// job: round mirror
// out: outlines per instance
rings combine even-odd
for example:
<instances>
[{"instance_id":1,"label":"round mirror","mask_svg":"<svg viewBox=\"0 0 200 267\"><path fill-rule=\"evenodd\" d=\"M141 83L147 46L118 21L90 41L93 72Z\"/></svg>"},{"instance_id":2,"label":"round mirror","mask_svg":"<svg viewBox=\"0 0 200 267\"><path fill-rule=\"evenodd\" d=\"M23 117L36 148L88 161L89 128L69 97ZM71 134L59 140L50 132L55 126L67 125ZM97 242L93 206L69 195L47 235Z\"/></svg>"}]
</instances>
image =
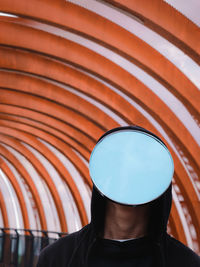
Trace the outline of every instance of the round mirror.
<instances>
[{"instance_id":1,"label":"round mirror","mask_svg":"<svg viewBox=\"0 0 200 267\"><path fill-rule=\"evenodd\" d=\"M174 167L172 158L166 146L157 138L145 132L134 130L119 130L104 136L96 145L91 154L89 165L90 175L94 184L101 194L105 196L109 199L118 203L128 205L138 205L148 203L162 195L166 191L170 184L173 176Z\"/></svg>"}]
</instances>

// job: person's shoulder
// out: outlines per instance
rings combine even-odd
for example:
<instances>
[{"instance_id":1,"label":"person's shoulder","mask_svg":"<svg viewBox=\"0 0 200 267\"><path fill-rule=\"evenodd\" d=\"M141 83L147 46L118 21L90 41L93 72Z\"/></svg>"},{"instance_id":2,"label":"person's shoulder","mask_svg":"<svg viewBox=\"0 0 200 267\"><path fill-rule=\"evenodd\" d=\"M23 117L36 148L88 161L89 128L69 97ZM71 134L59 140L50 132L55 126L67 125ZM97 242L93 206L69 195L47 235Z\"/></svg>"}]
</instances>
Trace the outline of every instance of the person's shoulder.
<instances>
[{"instance_id":1,"label":"person's shoulder","mask_svg":"<svg viewBox=\"0 0 200 267\"><path fill-rule=\"evenodd\" d=\"M200 257L191 249L176 239L168 235L168 246L167 252L168 250L168 259L173 260L177 264L181 264L182 267L186 266L199 267L200 267Z\"/></svg>"},{"instance_id":2,"label":"person's shoulder","mask_svg":"<svg viewBox=\"0 0 200 267\"><path fill-rule=\"evenodd\" d=\"M45 252L45 254L54 253L58 251L58 252L64 250L69 247L69 248L73 248L73 245L75 245L76 239L79 231L73 233L65 235L66 236L61 237L49 245L45 247L42 251L43 252Z\"/></svg>"},{"instance_id":3,"label":"person's shoulder","mask_svg":"<svg viewBox=\"0 0 200 267\"><path fill-rule=\"evenodd\" d=\"M88 226L86 226L84 227L78 231L68 234L67 235L60 238L51 244L44 248L42 252L44 251L46 255L48 252L48 254L55 253L55 251L62 252L62 250L65 250L66 252L66 249L72 250L76 245L76 244L81 237L84 233L87 230Z\"/></svg>"},{"instance_id":4,"label":"person's shoulder","mask_svg":"<svg viewBox=\"0 0 200 267\"><path fill-rule=\"evenodd\" d=\"M84 226L81 230L68 234L67 235L60 238L54 242L43 249L40 253L37 267L44 266L57 266L56 263L58 262L62 263L67 262L70 258L79 241L87 230L89 226ZM61 265L60 265L58 266L63 266Z\"/></svg>"}]
</instances>

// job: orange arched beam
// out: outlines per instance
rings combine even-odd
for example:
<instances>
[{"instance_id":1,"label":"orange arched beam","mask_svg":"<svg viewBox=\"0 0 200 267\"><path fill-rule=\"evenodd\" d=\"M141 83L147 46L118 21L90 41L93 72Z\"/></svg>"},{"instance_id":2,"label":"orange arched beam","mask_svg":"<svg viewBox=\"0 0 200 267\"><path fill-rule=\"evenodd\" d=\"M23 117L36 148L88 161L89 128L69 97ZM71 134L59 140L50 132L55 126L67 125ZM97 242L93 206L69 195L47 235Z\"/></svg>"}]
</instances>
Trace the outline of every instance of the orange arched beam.
<instances>
[{"instance_id":1,"label":"orange arched beam","mask_svg":"<svg viewBox=\"0 0 200 267\"><path fill-rule=\"evenodd\" d=\"M27 158L27 159L34 167L40 175L44 180L48 187L50 192L51 192L55 205L57 209L58 216L60 221L61 229L62 232L66 232L68 231L67 227L66 220L62 203L55 185L50 176L44 167L40 162L35 156L33 153L32 153L23 145L16 139L3 135L0 132L0 143L3 143L11 147ZM25 228L30 229L28 228L31 228L26 226Z\"/></svg>"},{"instance_id":2,"label":"orange arched beam","mask_svg":"<svg viewBox=\"0 0 200 267\"><path fill-rule=\"evenodd\" d=\"M17 121L17 124L16 122L11 120L6 116L4 116L0 115L0 122L1 126L11 127L17 129L24 131L25 131L48 142L52 145L56 147L66 155L66 157L68 157L68 153L65 153L65 149L66 150L64 146L62 146L62 141L59 146L56 142L57 140L59 144L59 141L52 136L36 128L35 128L31 125L27 125L21 122L22 121ZM191 188L189 180L182 166L178 160L178 158L176 164L176 169L181 170L182 170L181 175L183 181L186 180L187 182L187 188ZM194 192L190 192L191 194L189 195L192 195L196 193ZM175 154L173 156L176 160L176 154ZM76 166L76 163L74 159L74 163Z\"/></svg>"},{"instance_id":3,"label":"orange arched beam","mask_svg":"<svg viewBox=\"0 0 200 267\"><path fill-rule=\"evenodd\" d=\"M104 113L95 106L78 96L66 90L55 85L49 83L40 79L37 79L34 77L27 76L23 74L13 73L1 70L3 71L0 71L1 87L15 90L20 91L29 95L34 95L48 100L56 103L67 108L75 111L83 116L88 117L90 121L95 121L95 124L100 126L100 128L104 129L103 125L109 125L112 127L116 127L116 124L108 115ZM8 77L10 80L5 81ZM95 115L98 114L98 117Z\"/></svg>"},{"instance_id":4,"label":"orange arched beam","mask_svg":"<svg viewBox=\"0 0 200 267\"><path fill-rule=\"evenodd\" d=\"M65 65L38 55L34 55L30 53L24 53L21 51L14 51L5 47L0 50L0 67L5 68L13 69L24 71L28 70L31 74L35 74L40 75L45 78L55 80L57 82L61 82L72 87L77 91L80 91L89 96L101 102L106 106L111 109L127 121L127 123L133 123L137 117L141 124L143 124L145 120L144 116L137 112L135 108L123 98L119 95L115 93L107 87L101 83L90 77L84 74ZM31 75L28 73L22 73L22 75ZM39 79L42 77L34 77ZM50 84L51 80L47 80ZM28 60L29 64L26 64ZM21 56L23 57L19 56L19 52ZM14 64L10 62L15 62ZM48 68L48 72L46 71Z\"/></svg>"},{"instance_id":5,"label":"orange arched beam","mask_svg":"<svg viewBox=\"0 0 200 267\"><path fill-rule=\"evenodd\" d=\"M174 201L172 201L172 205L169 220L170 226L172 226L172 233L175 237L186 245L187 245L187 242L185 234L181 220L176 207Z\"/></svg>"},{"instance_id":6,"label":"orange arched beam","mask_svg":"<svg viewBox=\"0 0 200 267\"><path fill-rule=\"evenodd\" d=\"M31 128L30 132L36 134L34 135L39 135L41 139L42 137L43 139L42 132L40 135L39 132L36 128L36 130L32 130ZM49 142L52 143L55 147L57 143L56 140L53 144L52 141ZM61 144L59 148L61 151L63 147L62 146ZM9 126L9 122L8 124L6 124L8 126ZM4 124L5 126L5 122ZM66 156L68 156L67 154ZM2 125L2 122L1 123ZM80 171L80 168L79 169Z\"/></svg>"},{"instance_id":7,"label":"orange arched beam","mask_svg":"<svg viewBox=\"0 0 200 267\"><path fill-rule=\"evenodd\" d=\"M2 214L3 219L3 223L5 228L9 228L9 222L8 217L7 210L4 198L2 193L0 189L0 206Z\"/></svg>"},{"instance_id":8,"label":"orange arched beam","mask_svg":"<svg viewBox=\"0 0 200 267\"><path fill-rule=\"evenodd\" d=\"M59 137L64 140L72 147L76 150L79 150L80 153L88 162L89 158L89 152L93 149L96 140L92 138L83 133L80 128L79 130L63 121L47 115L38 111L31 110L24 108L3 104L0 103L0 111L2 114L6 114L14 117L18 119L23 119L25 124L32 124L36 127L44 130L48 132L53 131L52 134ZM58 134L61 133L61 135Z\"/></svg>"},{"instance_id":9,"label":"orange arched beam","mask_svg":"<svg viewBox=\"0 0 200 267\"><path fill-rule=\"evenodd\" d=\"M94 147L94 143L91 149L89 148L86 148L86 146L84 143L82 147L82 145L75 142L74 140L67 137L66 136L66 135L55 129L54 129L49 125L45 125L41 122L35 121L34 120L22 117L19 117L11 114L11 115L6 113L6 114L1 111L1 103L0 106L0 118L3 119L20 123L27 125L33 126L33 127L41 130L41 131L49 133L52 136L54 136L66 144L67 144L67 146L79 153L86 161L89 161L90 153L92 149ZM88 150L90 149L90 152ZM84 149L83 147L84 145Z\"/></svg>"},{"instance_id":10,"label":"orange arched beam","mask_svg":"<svg viewBox=\"0 0 200 267\"><path fill-rule=\"evenodd\" d=\"M100 137L103 132L104 131L97 126L97 125L86 118L71 110L56 103L47 100L36 96L15 91L11 90L0 89L1 98L0 101L2 103L11 105L24 107L24 108L32 110L37 110L41 113L47 114L51 116L60 120L65 121L72 125L75 125L76 128L80 128L82 132L83 131L87 133L90 132L90 134L93 138L97 138L99 135Z\"/></svg>"},{"instance_id":11,"label":"orange arched beam","mask_svg":"<svg viewBox=\"0 0 200 267\"><path fill-rule=\"evenodd\" d=\"M185 236L184 233L181 222L180 223L180 219L178 215L175 206L174 208L172 204L172 207L171 216L173 219L174 221L175 219L175 223L177 238L186 244ZM178 227L177 225L178 223Z\"/></svg>"},{"instance_id":12,"label":"orange arched beam","mask_svg":"<svg viewBox=\"0 0 200 267\"><path fill-rule=\"evenodd\" d=\"M2 126L6 126L14 128L21 129L24 131L28 132L37 137L49 143L56 148L61 151L61 153L65 155L71 162L74 165L90 188L92 188L92 182L89 175L88 169L79 158L75 153L66 143L50 134L46 132L31 126L21 123L17 123L13 121L7 121L5 116L4 118L0 113L0 125ZM31 160L34 156L31 152L29 155L29 161L32 161ZM45 177L46 177L48 173L46 171L46 175L41 175ZM48 178L46 182L48 183ZM0 142L2 142L1 138ZM37 162L38 164L41 162ZM49 178L51 180L50 175ZM24 149L25 151L25 146Z\"/></svg>"},{"instance_id":13,"label":"orange arched beam","mask_svg":"<svg viewBox=\"0 0 200 267\"><path fill-rule=\"evenodd\" d=\"M182 183L184 182L187 189L185 193L185 194L189 194L189 196L187 196L187 200L188 198L190 203L192 213L192 217L197 219L194 220L196 223L197 228L200 225L198 217L198 215L200 211L200 209L196 210L194 209L193 205L195 202L197 198L197 196L195 200L195 195L196 195L192 186L188 178L184 172L184 170L182 166L181 165L177 167L177 162L176 155L173 155L175 162L178 175L181 175ZM180 170L182 169L182 171L180 174ZM33 132L33 129L32 131L29 132ZM177 179L181 180L178 178L177 178ZM23 135L18 135L21 136ZM180 164L179 161L178 163Z\"/></svg>"},{"instance_id":14,"label":"orange arched beam","mask_svg":"<svg viewBox=\"0 0 200 267\"><path fill-rule=\"evenodd\" d=\"M9 94L9 96L10 96L10 95ZM16 99L15 100L16 102Z\"/></svg>"},{"instance_id":15,"label":"orange arched beam","mask_svg":"<svg viewBox=\"0 0 200 267\"><path fill-rule=\"evenodd\" d=\"M172 222L173 222L173 226L172 231L173 235L179 239L181 241L186 244L187 243L186 240L184 233L184 231L181 223L180 218L178 214L175 205L174 207L174 203L172 203L172 208L170 218L170 226L172 226ZM12 146L15 150L16 148L15 144L13 147L14 142L15 143L17 142L13 139L7 136L5 138L2 134L1 137L1 141L4 141L2 142ZM21 153L21 148L20 150L16 149Z\"/></svg>"},{"instance_id":16,"label":"orange arched beam","mask_svg":"<svg viewBox=\"0 0 200 267\"><path fill-rule=\"evenodd\" d=\"M28 214L27 210L26 205L25 199L24 199L22 191L15 177L10 169L6 163L5 161L4 164L2 164L1 168L11 183L16 193L16 195L18 199L22 214L24 226L25 229L30 229L30 226Z\"/></svg>"},{"instance_id":17,"label":"orange arched beam","mask_svg":"<svg viewBox=\"0 0 200 267\"><path fill-rule=\"evenodd\" d=\"M173 158L174 160L175 169L175 173L174 175L176 184L178 185L186 201L187 206L189 207L193 222L195 224L198 237L199 239L200 237L200 203L198 195L196 192L190 179L187 172L182 163L177 156L173 150L170 150Z\"/></svg>"},{"instance_id":18,"label":"orange arched beam","mask_svg":"<svg viewBox=\"0 0 200 267\"><path fill-rule=\"evenodd\" d=\"M149 99L152 99L150 100L155 101L156 97L152 98L152 92L151 94L149 89L148 92L146 87L146 92L143 92L144 91L145 90L137 90L137 86L136 87L134 90L134 95L137 91L137 97L139 97L146 101L146 102L149 106ZM188 149L191 147L192 152L193 151L198 150L196 143L192 142L194 144L192 148L191 145ZM165 122L168 118L169 121L172 121L170 116L169 116L168 112L166 113L165 114ZM96 59L95 61L93 57L91 63L92 63L92 67L89 68L94 68L94 62L96 62ZM158 112L162 111L163 108L161 104L157 109L160 111ZM81 62L85 62L88 61L86 57L84 61L82 57L81 59ZM180 129L176 129L176 132L182 133L182 130ZM141 86L140 82L139 85L140 89L145 88L144 86ZM154 103L150 106L155 108L157 107ZM132 88L133 84L131 85L128 79L129 87L125 87L128 88L130 87L130 84ZM131 91L131 88L126 92L130 94ZM104 68L104 64L102 64L103 66L102 68L99 68L99 65L98 68L99 69L106 69ZM115 72L115 79L118 79L118 74L117 76ZM138 85L138 82L134 79L134 82L137 82L135 85ZM125 81L126 80L125 77L121 78ZM141 98L141 96L142 92L144 93L143 94ZM198 158L199 157L194 157L194 159ZM80 54L79 56L79 62L80 60ZM188 137L190 134L191 133L188 133ZM75 53L70 53L71 55ZM132 75L129 75L129 79L130 77ZM110 68L109 71L107 72L110 72ZM90 54L86 55L89 56L89 55ZM180 124L180 123L181 122L177 123ZM133 95L133 90L132 93ZM150 96L151 98L148 97ZM182 142L183 143L186 141ZM76 52L78 52L77 50ZM124 71L123 73L125 73ZM76 54L77 56L77 53ZM118 72L119 74L119 71ZM133 79L133 76L132 77ZM176 126L177 128L177 125Z\"/></svg>"},{"instance_id":19,"label":"orange arched beam","mask_svg":"<svg viewBox=\"0 0 200 267\"><path fill-rule=\"evenodd\" d=\"M65 90L54 86L51 87L49 83L38 80L35 78L25 76L21 74L21 75L4 71L0 72L1 80L1 84L3 87L10 88L14 87L16 89L36 94L45 97L45 92L48 96L49 93L51 99L57 98L58 102L64 103L71 100L74 96L70 99L67 94ZM200 150L193 138L190 134L185 128L182 124L166 106L164 103L157 101L158 97L153 99L152 98L151 106L160 108L161 112L169 115L165 117L165 122L168 122L171 124L170 128L174 127L175 128L179 127L180 129L179 139L182 138L181 142L183 145L186 141L190 143L188 149L193 156L193 161L200 157ZM123 101L122 111L127 110L125 117L130 117L129 123L130 123L132 115L128 109L129 106L133 111L133 107L120 97L115 97L115 100L118 101L116 108L120 109L121 103ZM111 95L115 96L109 89L104 86L99 84L97 89L93 95L97 95L101 87L107 89L107 95L111 94ZM107 97L107 106L110 102L110 97ZM95 110L92 110L93 114L94 114L93 118L96 117ZM74 98L75 104L77 106L77 98ZM106 125L107 124L103 116L103 114L101 116ZM99 99L101 100L104 95L102 93ZM93 88L95 88L95 82L93 82ZM89 78L87 81L87 88L88 86L88 82ZM82 109L82 113L86 110ZM45 88L45 91L40 88ZM152 105L153 103L154 101L155 105ZM88 112L92 109L92 105L91 108ZM87 113L89 117L90 114ZM167 120L168 116L169 117L168 121ZM47 87L49 90L48 92Z\"/></svg>"},{"instance_id":20,"label":"orange arched beam","mask_svg":"<svg viewBox=\"0 0 200 267\"><path fill-rule=\"evenodd\" d=\"M4 147L1 144L0 146L0 154L8 160L18 171L22 177L23 177L27 184L31 193L32 193L33 197L34 200L38 211L41 224L41 226L43 230L47 230L47 225L43 207L41 200L35 185L27 171L25 170L23 166L17 158Z\"/></svg>"},{"instance_id":21,"label":"orange arched beam","mask_svg":"<svg viewBox=\"0 0 200 267\"><path fill-rule=\"evenodd\" d=\"M27 133L28 132L22 132L21 130L17 130L15 129L2 126L0 126L0 132L4 134L12 136L28 144L40 152L43 156L49 160L61 176L62 178L67 184L73 196L77 206L80 216L82 224L85 225L88 223L88 220L84 205L81 197L76 185L67 169L65 167L59 159L42 143L33 136L32 135Z\"/></svg>"},{"instance_id":22,"label":"orange arched beam","mask_svg":"<svg viewBox=\"0 0 200 267\"><path fill-rule=\"evenodd\" d=\"M197 195L193 192L192 191L194 190L191 190L191 185L188 183L184 183L179 179L177 179L177 175L175 172L174 178L175 176L175 181L178 186L180 190L182 195L184 196L184 200L186 205L188 208L190 215L192 215L192 222L194 223L197 234L197 240L200 240L199 238L200 236L200 201ZM196 212L196 217L195 215Z\"/></svg>"},{"instance_id":23,"label":"orange arched beam","mask_svg":"<svg viewBox=\"0 0 200 267\"><path fill-rule=\"evenodd\" d=\"M85 75L77 71L57 62L48 59L37 55L33 55L29 53L25 53L21 51L11 51L8 49L10 53L6 53L7 49L2 49L0 60L1 67L12 68L24 71L28 69L31 73L41 74L43 76L57 80L57 81L66 83L80 91L101 102L105 105L110 108L124 118L128 123L132 123L138 119L141 125L144 124L144 117L131 105L121 97L112 91L104 85ZM165 104L156 96L153 97L151 91L146 92L142 93L145 88L143 90L139 90L140 98L141 101L147 99L148 102L150 98L154 100L153 105L148 103L148 109L150 108L155 109L155 112L160 113L160 121L162 126L166 127L166 121L168 129L174 129L174 136L177 130L177 126L179 129L179 137L184 145L186 138L190 144L189 135L187 130ZM193 148L197 147L195 142L193 147ZM31 64L27 64L27 60ZM20 61L20 64L16 63ZM146 125L147 128L150 125Z\"/></svg>"},{"instance_id":24,"label":"orange arched beam","mask_svg":"<svg viewBox=\"0 0 200 267\"><path fill-rule=\"evenodd\" d=\"M167 3L162 0L156 0L152 1L140 0L141 1L133 0L104 0L113 5L134 15L142 20L144 24L144 26L148 27L162 36L178 47L191 57L195 61L200 64L200 51L199 47L200 37L199 30L198 26L188 19L182 14L174 8Z\"/></svg>"},{"instance_id":25,"label":"orange arched beam","mask_svg":"<svg viewBox=\"0 0 200 267\"><path fill-rule=\"evenodd\" d=\"M137 37L115 24L98 15L80 7L67 2L65 4L65 9L67 5L68 17L60 9L59 18L65 15L64 25L58 23L58 26L64 26L71 31L76 32L89 38L94 40L115 51L145 70L146 71L170 90L182 101L187 105L187 107L197 118L200 111L199 105L197 100L195 100L198 95L198 90L188 78L170 62L167 59L146 43ZM35 13L33 8L32 11L32 17L38 17L39 20L46 19L46 23L54 23L50 19L59 9L54 9L52 14L51 14L45 10L45 14L39 18L39 12ZM10 24L9 28L14 27L13 24L1 22L5 33L12 29L8 30L6 25ZM16 25L14 36L18 34L19 27L25 27L21 25ZM48 34L37 30L38 39L42 35ZM19 10L27 16L27 5L25 9ZM36 29L29 28L29 34ZM57 38L51 35L51 39ZM2 18L1 20L7 20L7 18ZM59 38L59 41L63 40L64 43L64 39ZM14 46L15 41L11 40ZM190 92L188 94L188 87ZM98 24L96 22L98 18Z\"/></svg>"}]
</instances>

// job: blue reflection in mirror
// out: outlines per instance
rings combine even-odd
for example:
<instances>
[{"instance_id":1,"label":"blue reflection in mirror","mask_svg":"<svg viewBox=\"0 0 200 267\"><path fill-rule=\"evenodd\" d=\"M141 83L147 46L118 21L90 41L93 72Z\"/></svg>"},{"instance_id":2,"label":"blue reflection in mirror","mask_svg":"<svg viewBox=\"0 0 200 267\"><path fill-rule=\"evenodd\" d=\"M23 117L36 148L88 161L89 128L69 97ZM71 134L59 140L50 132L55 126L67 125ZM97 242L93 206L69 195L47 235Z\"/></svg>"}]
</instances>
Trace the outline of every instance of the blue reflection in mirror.
<instances>
[{"instance_id":1,"label":"blue reflection in mirror","mask_svg":"<svg viewBox=\"0 0 200 267\"><path fill-rule=\"evenodd\" d=\"M90 175L94 184L103 195L116 202L127 205L138 205L147 203L157 198L165 192L170 185L173 175L174 167L172 158L167 148L160 140L153 136L144 132L134 130L120 130L112 133L106 136L98 142L92 152L89 165Z\"/></svg>"}]
</instances>

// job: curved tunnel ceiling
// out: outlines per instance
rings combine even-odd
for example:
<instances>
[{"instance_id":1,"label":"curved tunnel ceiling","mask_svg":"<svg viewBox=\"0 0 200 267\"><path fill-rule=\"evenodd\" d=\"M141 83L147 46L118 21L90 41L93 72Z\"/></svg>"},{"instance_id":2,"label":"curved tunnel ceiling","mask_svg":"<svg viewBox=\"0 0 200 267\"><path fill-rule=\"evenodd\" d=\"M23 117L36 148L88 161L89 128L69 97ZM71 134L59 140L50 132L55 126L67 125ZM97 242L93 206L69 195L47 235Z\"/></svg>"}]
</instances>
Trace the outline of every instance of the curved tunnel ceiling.
<instances>
[{"instance_id":1,"label":"curved tunnel ceiling","mask_svg":"<svg viewBox=\"0 0 200 267\"><path fill-rule=\"evenodd\" d=\"M195 11L199 5L197 0L193 1L187 13L187 5L179 5L180 1L110 0L102 1L88 0L58 1L48 0L20 1L2 0L0 4L0 168L0 222L2 227L28 228L70 232L79 229L89 221L90 211L91 182L88 170L88 162L91 151L97 139L107 130L120 125L137 124L149 129L165 140L173 156L175 164L175 173L173 181L173 205L168 227L170 233L199 253L200 249L200 174L200 154L200 116L199 94L200 84L199 66L200 60L200 37L199 24Z\"/></svg>"}]
</instances>

